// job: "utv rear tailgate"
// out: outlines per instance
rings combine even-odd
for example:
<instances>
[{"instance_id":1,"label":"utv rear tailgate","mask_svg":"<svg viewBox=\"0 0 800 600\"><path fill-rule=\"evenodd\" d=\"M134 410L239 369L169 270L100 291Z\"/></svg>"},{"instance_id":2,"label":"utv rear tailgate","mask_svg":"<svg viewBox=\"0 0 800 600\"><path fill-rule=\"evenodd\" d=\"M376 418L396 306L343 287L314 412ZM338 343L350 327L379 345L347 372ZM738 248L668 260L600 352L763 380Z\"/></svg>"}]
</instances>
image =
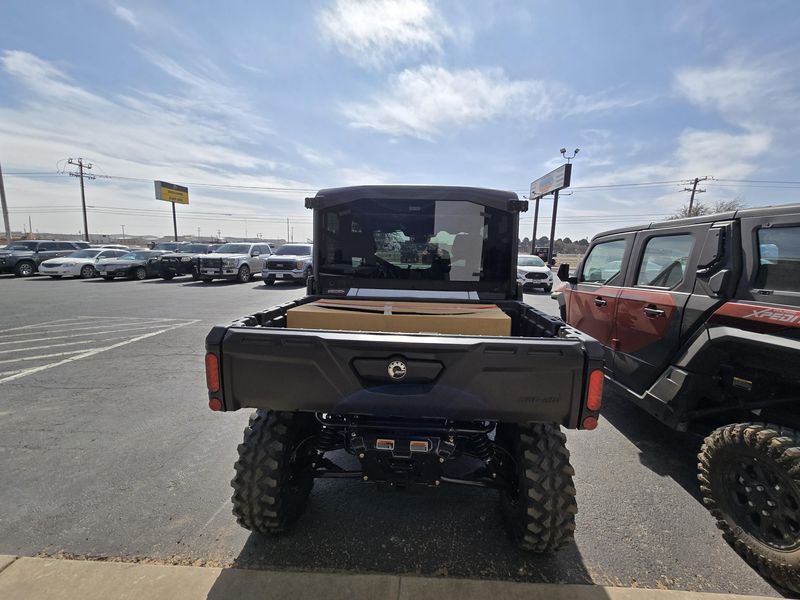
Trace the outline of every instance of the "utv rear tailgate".
<instances>
[{"instance_id":1,"label":"utv rear tailgate","mask_svg":"<svg viewBox=\"0 0 800 600\"><path fill-rule=\"evenodd\" d=\"M281 327L235 327L214 327L207 339L207 349L220 358L222 400L226 411L247 408L406 417L435 417L456 420L540 421L555 422L571 428L578 427L589 370L602 368L602 349L598 342L568 327L565 338L499 338L289 329Z\"/></svg>"}]
</instances>

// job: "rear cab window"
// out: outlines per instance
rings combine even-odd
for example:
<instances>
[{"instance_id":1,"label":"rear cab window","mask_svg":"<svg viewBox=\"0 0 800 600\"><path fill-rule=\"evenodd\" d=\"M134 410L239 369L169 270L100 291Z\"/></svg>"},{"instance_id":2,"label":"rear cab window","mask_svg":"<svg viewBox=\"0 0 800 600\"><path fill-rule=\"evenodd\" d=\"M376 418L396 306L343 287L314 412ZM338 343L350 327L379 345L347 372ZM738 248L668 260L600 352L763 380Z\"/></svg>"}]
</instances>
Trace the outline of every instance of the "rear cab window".
<instances>
[{"instance_id":1,"label":"rear cab window","mask_svg":"<svg viewBox=\"0 0 800 600\"><path fill-rule=\"evenodd\" d=\"M785 227L761 228L757 230L758 250L758 263L755 284L758 289L791 292L800 292L800 226L789 226Z\"/></svg>"}]
</instances>

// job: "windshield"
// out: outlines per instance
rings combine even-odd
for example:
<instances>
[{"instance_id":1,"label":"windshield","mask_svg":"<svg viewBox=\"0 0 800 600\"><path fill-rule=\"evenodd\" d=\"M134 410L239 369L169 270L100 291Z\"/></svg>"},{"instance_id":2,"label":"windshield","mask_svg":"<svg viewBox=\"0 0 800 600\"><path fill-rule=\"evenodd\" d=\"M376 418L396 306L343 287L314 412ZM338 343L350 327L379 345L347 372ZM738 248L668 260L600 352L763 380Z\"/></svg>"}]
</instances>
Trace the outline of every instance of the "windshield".
<instances>
[{"instance_id":1,"label":"windshield","mask_svg":"<svg viewBox=\"0 0 800 600\"><path fill-rule=\"evenodd\" d=\"M163 243L159 243L152 249L157 250L163 250L174 251L179 248L181 244L177 242L167 242Z\"/></svg>"},{"instance_id":2,"label":"windshield","mask_svg":"<svg viewBox=\"0 0 800 600\"><path fill-rule=\"evenodd\" d=\"M518 258L518 266L523 267L542 267L546 266L543 260L537 256L526 256L520 255Z\"/></svg>"},{"instance_id":3,"label":"windshield","mask_svg":"<svg viewBox=\"0 0 800 600\"><path fill-rule=\"evenodd\" d=\"M97 249L91 249L89 250L83 250L77 251L69 255L68 258L93 258L97 256L103 250Z\"/></svg>"},{"instance_id":4,"label":"windshield","mask_svg":"<svg viewBox=\"0 0 800 600\"><path fill-rule=\"evenodd\" d=\"M275 250L274 255L281 256L292 255L301 256L310 255L312 248L310 245L284 245L276 251Z\"/></svg>"},{"instance_id":5,"label":"windshield","mask_svg":"<svg viewBox=\"0 0 800 600\"><path fill-rule=\"evenodd\" d=\"M249 254L251 245L247 244L224 244L214 251L214 253L223 254Z\"/></svg>"},{"instance_id":6,"label":"windshield","mask_svg":"<svg viewBox=\"0 0 800 600\"><path fill-rule=\"evenodd\" d=\"M201 244L188 244L180 247L177 251L179 253L206 253L208 250L208 246Z\"/></svg>"},{"instance_id":7,"label":"windshield","mask_svg":"<svg viewBox=\"0 0 800 600\"><path fill-rule=\"evenodd\" d=\"M153 253L146 251L139 251L135 252L131 252L123 255L117 260L145 260L153 256Z\"/></svg>"},{"instance_id":8,"label":"windshield","mask_svg":"<svg viewBox=\"0 0 800 600\"><path fill-rule=\"evenodd\" d=\"M31 251L36 249L38 245L38 242L16 242L5 248L8 250L15 251L13 250L22 251Z\"/></svg>"},{"instance_id":9,"label":"windshield","mask_svg":"<svg viewBox=\"0 0 800 600\"><path fill-rule=\"evenodd\" d=\"M511 215L502 211L466 201L408 200L360 200L328 208L323 214L324 238L322 242L321 273L363 278L406 279L469 282L503 281L509 277L513 230Z\"/></svg>"}]
</instances>

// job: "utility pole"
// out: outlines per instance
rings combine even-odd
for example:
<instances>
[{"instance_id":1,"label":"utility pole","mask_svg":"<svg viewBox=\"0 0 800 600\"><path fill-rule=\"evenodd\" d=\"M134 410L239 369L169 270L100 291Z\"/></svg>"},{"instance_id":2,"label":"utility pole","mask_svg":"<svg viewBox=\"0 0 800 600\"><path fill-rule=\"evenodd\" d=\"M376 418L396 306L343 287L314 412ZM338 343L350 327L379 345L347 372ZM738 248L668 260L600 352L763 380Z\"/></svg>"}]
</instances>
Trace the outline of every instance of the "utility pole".
<instances>
[{"instance_id":1,"label":"utility pole","mask_svg":"<svg viewBox=\"0 0 800 600\"><path fill-rule=\"evenodd\" d=\"M84 233L85 241L90 241L85 199L84 178L89 179L95 179L95 177L84 173L84 169L90 170L92 167L92 163L85 163L83 158L76 158L78 159L68 158L68 164L77 165L79 169L78 173L71 172L70 175L75 176L80 178L80 183L82 207L84 227Z\"/></svg>"},{"instance_id":2,"label":"utility pole","mask_svg":"<svg viewBox=\"0 0 800 600\"><path fill-rule=\"evenodd\" d=\"M28 221L29 221L28 226L29 234L32 240L33 238L33 232L31 220L31 216L29 214Z\"/></svg>"},{"instance_id":3,"label":"utility pole","mask_svg":"<svg viewBox=\"0 0 800 600\"><path fill-rule=\"evenodd\" d=\"M288 243L290 236L290 227L289 220L288 216L286 220L287 230L287 236L286 238Z\"/></svg>"},{"instance_id":4,"label":"utility pole","mask_svg":"<svg viewBox=\"0 0 800 600\"><path fill-rule=\"evenodd\" d=\"M708 179L708 176L698 178L697 176L693 181L692 188L684 188L684 191L690 191L691 193L688 210L688 217L693 217L693 208L695 196L696 193L703 193L707 191L704 189L697 189L698 184L700 181L704 181Z\"/></svg>"},{"instance_id":5,"label":"utility pole","mask_svg":"<svg viewBox=\"0 0 800 600\"><path fill-rule=\"evenodd\" d=\"M536 241L537 236L538 220L540 202L540 198L538 196L535 201L535 205L533 227L531 245L531 255L535 255Z\"/></svg>"},{"instance_id":6,"label":"utility pole","mask_svg":"<svg viewBox=\"0 0 800 600\"><path fill-rule=\"evenodd\" d=\"M0 167L0 203L2 206L2 211L5 229L6 241L7 245L11 243L11 232L8 211L1 166Z\"/></svg>"},{"instance_id":7,"label":"utility pole","mask_svg":"<svg viewBox=\"0 0 800 600\"><path fill-rule=\"evenodd\" d=\"M198 227L197 230L197 238L199 242L200 240L200 236L201 238L200 233L200 227Z\"/></svg>"},{"instance_id":8,"label":"utility pole","mask_svg":"<svg viewBox=\"0 0 800 600\"><path fill-rule=\"evenodd\" d=\"M121 225L122 231L122 240L124 243L125 237L125 224Z\"/></svg>"}]
</instances>

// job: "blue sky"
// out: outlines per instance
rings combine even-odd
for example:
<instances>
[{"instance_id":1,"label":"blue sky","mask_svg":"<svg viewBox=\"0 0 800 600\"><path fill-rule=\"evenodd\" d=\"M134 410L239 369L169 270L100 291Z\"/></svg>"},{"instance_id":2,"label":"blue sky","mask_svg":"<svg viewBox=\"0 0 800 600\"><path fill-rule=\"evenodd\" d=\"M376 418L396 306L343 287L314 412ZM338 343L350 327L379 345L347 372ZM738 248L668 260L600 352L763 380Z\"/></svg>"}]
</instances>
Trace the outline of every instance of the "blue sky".
<instances>
[{"instance_id":1,"label":"blue sky","mask_svg":"<svg viewBox=\"0 0 800 600\"><path fill-rule=\"evenodd\" d=\"M433 183L495 187L525 192L531 180L562 163L558 148L581 148L573 173L574 194L562 196L557 236L584 237L610 227L668 214L687 201L680 180L709 175L702 201L738 198L753 206L797 201L797 187L762 187L730 180L800 181L798 140L800 125L800 2L536 2L391 0L306 2L160 2L136 1L33 2L5 0L0 38L0 160L6 173L55 172L67 157L83 156L95 163L94 174L130 177L136 180L98 178L87 185L90 231L116 234L124 223L128 233L170 233L169 206L153 199L152 178L190 184L191 206L179 208L179 233L203 233L285 235L288 216L297 240L310 235L310 216L301 205L316 188L363 183ZM39 231L77 232L81 228L77 180L68 177L8 175L6 182L14 229L21 229L29 213ZM632 189L584 188L624 182L678 182ZM244 190L217 185L291 189ZM522 226L528 231L533 213L527 213Z\"/></svg>"}]
</instances>

